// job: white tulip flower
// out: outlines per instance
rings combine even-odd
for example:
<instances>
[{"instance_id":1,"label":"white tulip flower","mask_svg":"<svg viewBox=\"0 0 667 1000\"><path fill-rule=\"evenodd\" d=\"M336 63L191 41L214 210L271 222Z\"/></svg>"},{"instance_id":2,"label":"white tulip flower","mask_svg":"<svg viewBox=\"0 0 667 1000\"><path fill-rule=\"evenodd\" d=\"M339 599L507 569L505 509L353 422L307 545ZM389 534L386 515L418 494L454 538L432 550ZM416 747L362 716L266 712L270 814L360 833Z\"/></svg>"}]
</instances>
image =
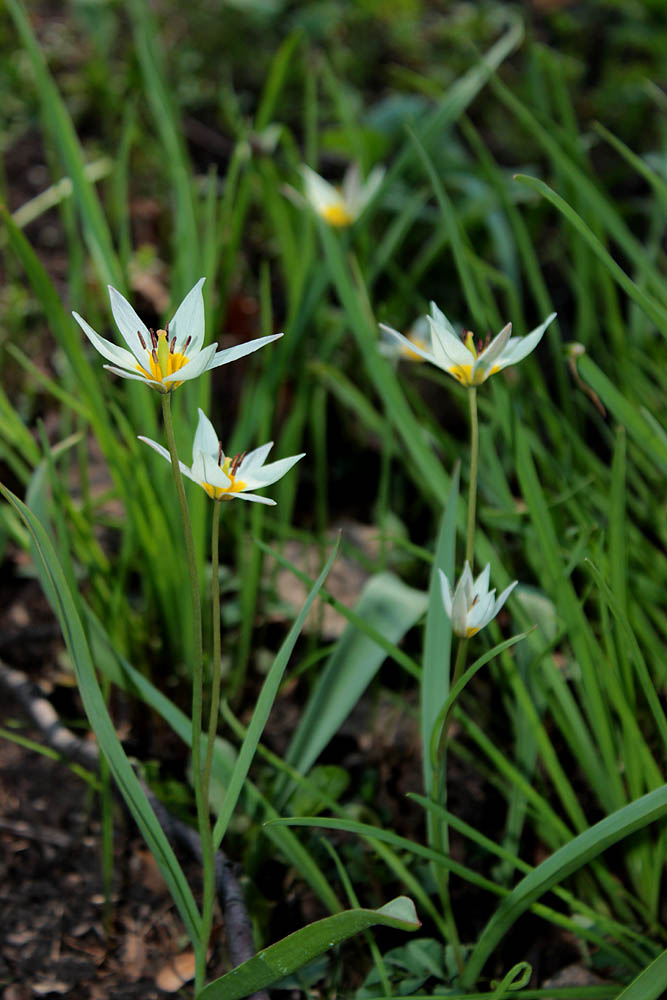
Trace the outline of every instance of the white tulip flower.
<instances>
[{"instance_id":1,"label":"white tulip flower","mask_svg":"<svg viewBox=\"0 0 667 1000\"><path fill-rule=\"evenodd\" d=\"M513 581L496 599L495 589L489 590L490 564L486 566L476 579L473 579L469 563L466 561L464 570L454 590L444 572L439 570L443 603L446 612L452 624L454 633L461 638L469 638L489 623L498 613L505 603L518 581Z\"/></svg>"},{"instance_id":2,"label":"white tulip flower","mask_svg":"<svg viewBox=\"0 0 667 1000\"><path fill-rule=\"evenodd\" d=\"M206 371L231 362L251 353L283 335L277 334L260 338L217 352L217 344L203 345L205 330L204 303L201 289L206 278L201 278L185 297L164 330L149 330L123 295L109 285L109 292L112 312L119 330L129 350L118 346L98 335L78 313L73 312L73 316L97 351L113 364L103 366L123 378L142 381L161 393L171 392L185 381L194 379Z\"/></svg>"},{"instance_id":3,"label":"white tulip flower","mask_svg":"<svg viewBox=\"0 0 667 1000\"><path fill-rule=\"evenodd\" d=\"M272 441L248 453L243 453L234 457L226 456L212 424L200 408L199 419L194 438L191 468L179 461L182 474L203 488L209 497L217 501L227 501L237 498L269 505L276 505L274 500L248 492L271 485L284 476L306 453L302 453L265 465L264 463L274 443ZM171 458L167 449L150 439L139 435L139 440L143 441L171 463Z\"/></svg>"},{"instance_id":4,"label":"white tulip flower","mask_svg":"<svg viewBox=\"0 0 667 1000\"><path fill-rule=\"evenodd\" d=\"M385 172L383 167L375 167L365 182L362 182L360 170L357 164L352 164L347 169L340 188L331 184L310 168L302 164L300 169L304 182L304 195L306 200L319 216L330 225L340 228L349 226L356 221L381 184Z\"/></svg>"},{"instance_id":5,"label":"white tulip flower","mask_svg":"<svg viewBox=\"0 0 667 1000\"><path fill-rule=\"evenodd\" d=\"M490 376L510 365L518 363L536 348L546 329L557 314L551 313L544 322L523 338L511 337L512 324L508 323L491 341L488 336L485 344L475 341L472 331L463 331L463 338L459 337L443 312L432 301L431 314L427 317L431 335L430 351L412 342L391 327L382 324L382 329L396 339L407 349L447 372L466 387L474 387L484 382Z\"/></svg>"}]
</instances>

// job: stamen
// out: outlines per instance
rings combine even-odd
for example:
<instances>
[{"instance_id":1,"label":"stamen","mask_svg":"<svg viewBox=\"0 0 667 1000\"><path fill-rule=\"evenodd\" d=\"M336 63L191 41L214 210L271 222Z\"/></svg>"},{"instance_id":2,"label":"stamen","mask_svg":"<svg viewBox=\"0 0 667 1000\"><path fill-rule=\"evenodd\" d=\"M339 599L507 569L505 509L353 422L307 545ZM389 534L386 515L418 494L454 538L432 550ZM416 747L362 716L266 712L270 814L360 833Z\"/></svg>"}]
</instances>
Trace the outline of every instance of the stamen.
<instances>
[{"instance_id":1,"label":"stamen","mask_svg":"<svg viewBox=\"0 0 667 1000\"><path fill-rule=\"evenodd\" d=\"M464 344L465 344L467 339L470 332L470 331L465 328L463 328L461 335L461 339Z\"/></svg>"},{"instance_id":2,"label":"stamen","mask_svg":"<svg viewBox=\"0 0 667 1000\"><path fill-rule=\"evenodd\" d=\"M231 476L234 476L236 473L247 453L245 450L244 452L235 456L232 462L230 469Z\"/></svg>"},{"instance_id":3,"label":"stamen","mask_svg":"<svg viewBox=\"0 0 667 1000\"><path fill-rule=\"evenodd\" d=\"M156 350L158 345L158 338L153 329L151 327L150 329L150 333L153 349Z\"/></svg>"},{"instance_id":4,"label":"stamen","mask_svg":"<svg viewBox=\"0 0 667 1000\"><path fill-rule=\"evenodd\" d=\"M174 336L171 341L169 350L172 355L174 352L176 341L176 336Z\"/></svg>"},{"instance_id":5,"label":"stamen","mask_svg":"<svg viewBox=\"0 0 667 1000\"><path fill-rule=\"evenodd\" d=\"M219 443L218 454L218 465L220 466L222 465L223 455L223 448L221 440Z\"/></svg>"},{"instance_id":6,"label":"stamen","mask_svg":"<svg viewBox=\"0 0 667 1000\"><path fill-rule=\"evenodd\" d=\"M138 329L137 334L137 335L140 341L141 345L144 350L146 350L146 343L140 331Z\"/></svg>"},{"instance_id":7,"label":"stamen","mask_svg":"<svg viewBox=\"0 0 667 1000\"><path fill-rule=\"evenodd\" d=\"M157 351L156 347L154 347L151 353L152 358L155 364L159 366L159 363Z\"/></svg>"},{"instance_id":8,"label":"stamen","mask_svg":"<svg viewBox=\"0 0 667 1000\"><path fill-rule=\"evenodd\" d=\"M168 321L165 325L165 332L168 336L169 332L169 325Z\"/></svg>"},{"instance_id":9,"label":"stamen","mask_svg":"<svg viewBox=\"0 0 667 1000\"><path fill-rule=\"evenodd\" d=\"M192 336L188 336L188 337L185 343L181 352L181 353L185 354L187 350L187 349L190 344L192 340Z\"/></svg>"}]
</instances>

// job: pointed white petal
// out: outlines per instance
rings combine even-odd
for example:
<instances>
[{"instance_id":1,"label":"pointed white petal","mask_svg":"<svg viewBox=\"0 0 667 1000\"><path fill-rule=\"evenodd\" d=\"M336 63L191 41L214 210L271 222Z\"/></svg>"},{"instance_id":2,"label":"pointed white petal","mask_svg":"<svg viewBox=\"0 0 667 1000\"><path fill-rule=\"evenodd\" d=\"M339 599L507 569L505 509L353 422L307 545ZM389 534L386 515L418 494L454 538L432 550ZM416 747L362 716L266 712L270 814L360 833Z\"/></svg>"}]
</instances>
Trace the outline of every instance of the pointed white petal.
<instances>
[{"instance_id":1,"label":"pointed white petal","mask_svg":"<svg viewBox=\"0 0 667 1000\"><path fill-rule=\"evenodd\" d=\"M488 374L508 344L511 334L512 324L508 323L479 355L474 364L473 375L480 371Z\"/></svg>"},{"instance_id":2,"label":"pointed white petal","mask_svg":"<svg viewBox=\"0 0 667 1000\"><path fill-rule=\"evenodd\" d=\"M143 436L138 436L138 439L150 446L155 451L171 464L171 457L167 449L151 439ZM183 462L179 461L179 466L183 475L192 480L193 478L191 471Z\"/></svg>"},{"instance_id":3,"label":"pointed white petal","mask_svg":"<svg viewBox=\"0 0 667 1000\"><path fill-rule=\"evenodd\" d=\"M465 345L451 330L451 326L440 326L431 316L427 316L431 333L431 344L437 365L447 371L454 366L473 365L474 357Z\"/></svg>"},{"instance_id":4,"label":"pointed white petal","mask_svg":"<svg viewBox=\"0 0 667 1000\"><path fill-rule=\"evenodd\" d=\"M229 363L254 352L269 343L283 336L283 333L259 338L236 346L228 349L224 349L215 354L212 363L209 367L214 368Z\"/></svg>"},{"instance_id":5,"label":"pointed white petal","mask_svg":"<svg viewBox=\"0 0 667 1000\"><path fill-rule=\"evenodd\" d=\"M493 611L493 617L495 617L501 609L513 590L519 582L515 580L502 592L496 600Z\"/></svg>"},{"instance_id":6,"label":"pointed white petal","mask_svg":"<svg viewBox=\"0 0 667 1000\"><path fill-rule=\"evenodd\" d=\"M490 571L490 563L487 564L475 580L473 586L473 594L479 596L486 595L489 589Z\"/></svg>"},{"instance_id":7,"label":"pointed white petal","mask_svg":"<svg viewBox=\"0 0 667 1000\"><path fill-rule=\"evenodd\" d=\"M499 366L503 368L509 365L515 364L522 360L536 348L542 338L545 331L556 316L555 312L548 316L546 320L539 326L522 338L513 338L508 344L506 349L498 361Z\"/></svg>"},{"instance_id":8,"label":"pointed white petal","mask_svg":"<svg viewBox=\"0 0 667 1000\"><path fill-rule=\"evenodd\" d=\"M452 603L452 614L451 618L453 630L458 636L465 637L467 634L467 624L469 600L466 592L468 580L465 569L454 591ZM470 572L467 562L466 567L469 578Z\"/></svg>"},{"instance_id":9,"label":"pointed white petal","mask_svg":"<svg viewBox=\"0 0 667 1000\"><path fill-rule=\"evenodd\" d=\"M239 475L242 468L244 473L256 472L263 464L270 451L273 446L273 442L269 442L247 453L239 467Z\"/></svg>"},{"instance_id":10,"label":"pointed white petal","mask_svg":"<svg viewBox=\"0 0 667 1000\"><path fill-rule=\"evenodd\" d=\"M141 381L154 388L161 390L161 384L153 379L150 379L142 375L137 372L133 372L110 365L103 365L104 368L125 379Z\"/></svg>"},{"instance_id":11,"label":"pointed white petal","mask_svg":"<svg viewBox=\"0 0 667 1000\"><path fill-rule=\"evenodd\" d=\"M467 617L467 625L469 629L482 629L494 616L494 605L495 589L490 593L486 594L479 599L469 611Z\"/></svg>"},{"instance_id":12,"label":"pointed white petal","mask_svg":"<svg viewBox=\"0 0 667 1000\"><path fill-rule=\"evenodd\" d=\"M217 459L219 448L219 439L211 422L202 410L198 409L199 418L193 442L193 461L197 452L201 452L213 456Z\"/></svg>"},{"instance_id":13,"label":"pointed white petal","mask_svg":"<svg viewBox=\"0 0 667 1000\"><path fill-rule=\"evenodd\" d=\"M225 489L230 485L231 481L229 477L225 474L217 463L217 460L209 455L199 452L193 456L192 473L192 478L200 484L207 483L213 486Z\"/></svg>"},{"instance_id":14,"label":"pointed white petal","mask_svg":"<svg viewBox=\"0 0 667 1000\"><path fill-rule=\"evenodd\" d=\"M213 366L212 362L217 346L216 344L211 344L204 348L181 368L177 371L163 379L163 383L167 385L174 382L180 382L194 379Z\"/></svg>"},{"instance_id":15,"label":"pointed white petal","mask_svg":"<svg viewBox=\"0 0 667 1000\"><path fill-rule=\"evenodd\" d=\"M425 360L437 365L438 363L434 355L406 338L405 336L394 329L384 324L380 324L380 329L385 333L396 339L404 346L406 350L416 353Z\"/></svg>"},{"instance_id":16,"label":"pointed white petal","mask_svg":"<svg viewBox=\"0 0 667 1000\"><path fill-rule=\"evenodd\" d=\"M131 351L141 364L145 364L146 351L140 343L139 332L143 338L146 345L150 344L150 334L148 329L127 300L116 289L109 285L108 288L113 316L120 332Z\"/></svg>"},{"instance_id":17,"label":"pointed white petal","mask_svg":"<svg viewBox=\"0 0 667 1000\"><path fill-rule=\"evenodd\" d=\"M458 336L456 331L442 310L437 305L433 300L430 303L431 317L432 321L446 329L449 334L455 339L460 342L460 337Z\"/></svg>"},{"instance_id":18,"label":"pointed white petal","mask_svg":"<svg viewBox=\"0 0 667 1000\"><path fill-rule=\"evenodd\" d=\"M342 182L342 200L353 215L357 211L363 194L361 174L358 163L352 163L347 169Z\"/></svg>"},{"instance_id":19,"label":"pointed white petal","mask_svg":"<svg viewBox=\"0 0 667 1000\"><path fill-rule=\"evenodd\" d=\"M445 611L450 621L452 617L452 588L446 575L440 568L438 571L440 579L442 598Z\"/></svg>"},{"instance_id":20,"label":"pointed white petal","mask_svg":"<svg viewBox=\"0 0 667 1000\"><path fill-rule=\"evenodd\" d=\"M318 174L306 165L301 165L300 172L304 181L305 188L304 193L307 199L319 214L333 204L343 205L343 199L340 192L332 185L326 181Z\"/></svg>"},{"instance_id":21,"label":"pointed white petal","mask_svg":"<svg viewBox=\"0 0 667 1000\"><path fill-rule=\"evenodd\" d=\"M134 355L125 349L116 345L97 334L94 330L77 312L71 313L97 351L105 358L114 364L123 368L136 369L136 361Z\"/></svg>"},{"instance_id":22,"label":"pointed white petal","mask_svg":"<svg viewBox=\"0 0 667 1000\"><path fill-rule=\"evenodd\" d=\"M192 338L187 352L189 356L194 356L204 342L205 328L204 303L201 289L206 279L202 277L185 297L179 306L169 324L169 340L176 336L176 350L181 352L188 337Z\"/></svg>"},{"instance_id":23,"label":"pointed white petal","mask_svg":"<svg viewBox=\"0 0 667 1000\"><path fill-rule=\"evenodd\" d=\"M243 492L236 493L230 493L229 496L235 498L264 504L273 506L276 505L276 501L272 499L263 497L255 494Z\"/></svg>"},{"instance_id":24,"label":"pointed white petal","mask_svg":"<svg viewBox=\"0 0 667 1000\"><path fill-rule=\"evenodd\" d=\"M272 463L259 469L253 469L252 481L252 488L259 488L273 484L287 473L306 453L302 453ZM243 481L243 476L240 469L238 475ZM248 483L250 487L250 476Z\"/></svg>"}]
</instances>

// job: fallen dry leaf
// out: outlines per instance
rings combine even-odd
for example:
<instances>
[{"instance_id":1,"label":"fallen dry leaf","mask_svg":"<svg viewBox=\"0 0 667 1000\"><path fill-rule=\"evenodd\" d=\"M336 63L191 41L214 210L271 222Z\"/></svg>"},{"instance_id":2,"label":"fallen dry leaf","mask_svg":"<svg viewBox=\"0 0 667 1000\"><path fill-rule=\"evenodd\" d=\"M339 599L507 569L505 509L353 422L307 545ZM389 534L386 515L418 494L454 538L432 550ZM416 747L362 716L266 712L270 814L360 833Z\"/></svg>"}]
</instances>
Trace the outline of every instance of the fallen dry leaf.
<instances>
[{"instance_id":1,"label":"fallen dry leaf","mask_svg":"<svg viewBox=\"0 0 667 1000\"><path fill-rule=\"evenodd\" d=\"M158 987L167 992L176 992L195 977L195 959L194 952L190 950L174 957L161 969L156 978L156 983Z\"/></svg>"}]
</instances>

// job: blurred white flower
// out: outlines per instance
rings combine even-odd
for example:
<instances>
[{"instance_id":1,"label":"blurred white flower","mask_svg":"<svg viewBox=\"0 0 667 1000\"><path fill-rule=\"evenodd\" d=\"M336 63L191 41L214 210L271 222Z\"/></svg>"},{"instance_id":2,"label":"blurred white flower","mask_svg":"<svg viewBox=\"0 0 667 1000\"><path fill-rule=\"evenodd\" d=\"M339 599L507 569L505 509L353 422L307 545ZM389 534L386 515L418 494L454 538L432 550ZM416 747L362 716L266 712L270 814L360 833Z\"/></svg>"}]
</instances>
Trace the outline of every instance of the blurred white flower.
<instances>
[{"instance_id":1,"label":"blurred white flower","mask_svg":"<svg viewBox=\"0 0 667 1000\"><path fill-rule=\"evenodd\" d=\"M365 182L362 182L360 170L358 164L352 164L347 169L340 188L331 184L310 168L302 164L300 169L304 182L304 191L305 199L321 218L334 227L347 227L356 221L381 184L385 172L383 167L378 166L373 169Z\"/></svg>"},{"instance_id":2,"label":"blurred white flower","mask_svg":"<svg viewBox=\"0 0 667 1000\"><path fill-rule=\"evenodd\" d=\"M224 502L236 498L275 506L275 501L247 491L263 488L274 483L285 475L305 453L293 456L265 465L265 461L272 447L272 441L248 453L243 453L234 457L226 456L212 424L200 408L199 419L193 442L192 465L189 469L183 462L179 462L181 473L202 487L211 499ZM143 441L171 463L171 458L167 449L150 439L139 435L139 440Z\"/></svg>"},{"instance_id":3,"label":"blurred white flower","mask_svg":"<svg viewBox=\"0 0 667 1000\"><path fill-rule=\"evenodd\" d=\"M383 331L395 338L404 346L447 372L468 388L484 383L487 378L508 366L519 362L535 349L556 313L550 314L544 322L523 338L511 337L511 323L507 324L492 341L487 335L486 343L476 342L472 331L464 331L462 338L458 336L443 312L432 302L430 315L426 317L430 328L430 350L409 342L402 334L388 326L382 325Z\"/></svg>"},{"instance_id":4,"label":"blurred white flower","mask_svg":"<svg viewBox=\"0 0 667 1000\"><path fill-rule=\"evenodd\" d=\"M487 625L500 611L518 581L513 581L496 599L495 589L489 590L490 565L489 563L474 581L468 561L454 591L444 571L439 570L443 603L446 612L452 624L454 633L459 637L468 638Z\"/></svg>"},{"instance_id":5,"label":"blurred white flower","mask_svg":"<svg viewBox=\"0 0 667 1000\"><path fill-rule=\"evenodd\" d=\"M76 311L73 316L98 352L113 364L103 366L120 377L141 381L162 393L172 392L185 381L194 379L206 371L228 363L255 351L283 335L278 334L260 338L217 352L217 344L203 345L205 330L204 304L201 289L206 278L201 278L185 297L164 330L149 330L126 299L115 289L109 285L111 309L118 328L129 349L119 347L98 335Z\"/></svg>"}]
</instances>

